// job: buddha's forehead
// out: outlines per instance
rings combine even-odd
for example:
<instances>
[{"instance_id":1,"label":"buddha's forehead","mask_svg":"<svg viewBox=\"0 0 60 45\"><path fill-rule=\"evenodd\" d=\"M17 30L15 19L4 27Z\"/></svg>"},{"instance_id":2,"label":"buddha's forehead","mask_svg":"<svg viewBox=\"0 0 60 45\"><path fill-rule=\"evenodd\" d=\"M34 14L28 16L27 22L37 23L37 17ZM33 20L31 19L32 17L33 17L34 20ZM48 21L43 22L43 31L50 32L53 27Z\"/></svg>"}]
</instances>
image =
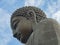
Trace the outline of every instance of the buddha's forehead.
<instances>
[{"instance_id":1,"label":"buddha's forehead","mask_svg":"<svg viewBox=\"0 0 60 45\"><path fill-rule=\"evenodd\" d=\"M13 18L12 21L15 20L20 20L27 19L25 17L21 16L17 16Z\"/></svg>"}]
</instances>

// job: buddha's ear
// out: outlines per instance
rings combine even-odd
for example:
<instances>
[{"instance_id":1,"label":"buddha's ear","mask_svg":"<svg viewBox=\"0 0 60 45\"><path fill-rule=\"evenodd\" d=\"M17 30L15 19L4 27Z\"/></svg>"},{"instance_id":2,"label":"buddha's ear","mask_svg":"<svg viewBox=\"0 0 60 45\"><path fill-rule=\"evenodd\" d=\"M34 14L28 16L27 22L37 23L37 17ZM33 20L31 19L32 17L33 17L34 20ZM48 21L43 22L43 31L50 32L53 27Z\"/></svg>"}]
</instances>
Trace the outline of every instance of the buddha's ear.
<instances>
[{"instance_id":1,"label":"buddha's ear","mask_svg":"<svg viewBox=\"0 0 60 45\"><path fill-rule=\"evenodd\" d=\"M34 23L37 23L36 17L36 13L32 10L28 10L27 13L28 17L32 20L33 20Z\"/></svg>"}]
</instances>

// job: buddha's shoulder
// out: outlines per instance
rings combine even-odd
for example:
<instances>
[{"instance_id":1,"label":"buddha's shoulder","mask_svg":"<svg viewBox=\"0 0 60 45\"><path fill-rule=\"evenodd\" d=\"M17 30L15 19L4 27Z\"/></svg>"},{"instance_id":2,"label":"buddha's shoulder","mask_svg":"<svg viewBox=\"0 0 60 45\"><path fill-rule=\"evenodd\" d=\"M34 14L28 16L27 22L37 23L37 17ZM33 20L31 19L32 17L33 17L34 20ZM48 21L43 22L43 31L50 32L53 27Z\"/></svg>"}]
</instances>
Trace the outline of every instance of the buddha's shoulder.
<instances>
[{"instance_id":1,"label":"buddha's shoulder","mask_svg":"<svg viewBox=\"0 0 60 45\"><path fill-rule=\"evenodd\" d=\"M55 19L49 18L47 18L42 20L38 23L50 23L54 24L58 23Z\"/></svg>"}]
</instances>

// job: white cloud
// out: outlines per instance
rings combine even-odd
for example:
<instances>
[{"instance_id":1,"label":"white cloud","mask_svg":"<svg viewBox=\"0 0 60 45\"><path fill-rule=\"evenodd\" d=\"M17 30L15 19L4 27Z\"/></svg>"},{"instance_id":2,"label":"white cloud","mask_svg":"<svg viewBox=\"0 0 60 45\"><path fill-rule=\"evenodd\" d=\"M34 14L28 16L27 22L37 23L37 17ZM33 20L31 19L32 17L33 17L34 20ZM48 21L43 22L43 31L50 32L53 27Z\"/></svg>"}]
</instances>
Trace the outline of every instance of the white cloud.
<instances>
[{"instance_id":1,"label":"white cloud","mask_svg":"<svg viewBox=\"0 0 60 45\"><path fill-rule=\"evenodd\" d=\"M50 1L47 6L47 10L46 11L47 17L53 18L56 19L60 24L60 0L55 0L57 1L50 0Z\"/></svg>"},{"instance_id":2,"label":"white cloud","mask_svg":"<svg viewBox=\"0 0 60 45\"><path fill-rule=\"evenodd\" d=\"M46 9L50 11L48 12L52 14L55 13L56 9L56 3L53 3L53 5L48 4L48 9Z\"/></svg>"},{"instance_id":3,"label":"white cloud","mask_svg":"<svg viewBox=\"0 0 60 45\"><path fill-rule=\"evenodd\" d=\"M35 6L38 6L36 7L43 5L45 1L43 0L35 0Z\"/></svg>"},{"instance_id":4,"label":"white cloud","mask_svg":"<svg viewBox=\"0 0 60 45\"><path fill-rule=\"evenodd\" d=\"M47 7L47 8L45 12L46 12L47 16L48 17L52 17L52 13L53 15L57 10L57 1L53 2L55 1L51 0L49 2L48 0ZM45 1L45 3L46 3L46 2Z\"/></svg>"},{"instance_id":5,"label":"white cloud","mask_svg":"<svg viewBox=\"0 0 60 45\"><path fill-rule=\"evenodd\" d=\"M25 0L25 6L37 6L41 5L44 1L45 0Z\"/></svg>"},{"instance_id":6,"label":"white cloud","mask_svg":"<svg viewBox=\"0 0 60 45\"><path fill-rule=\"evenodd\" d=\"M35 2L35 0L25 0L25 6L34 6Z\"/></svg>"},{"instance_id":7,"label":"white cloud","mask_svg":"<svg viewBox=\"0 0 60 45\"><path fill-rule=\"evenodd\" d=\"M50 3L48 0L46 12L48 15L48 18L50 14L51 16L59 10L60 10L60 0L55 0L57 1L51 0L50 1ZM47 12L48 12L49 13L47 13Z\"/></svg>"},{"instance_id":8,"label":"white cloud","mask_svg":"<svg viewBox=\"0 0 60 45\"><path fill-rule=\"evenodd\" d=\"M4 9L0 8L0 45L7 45L10 40L11 40L12 34L9 26L10 24L9 25L10 17L10 16Z\"/></svg>"},{"instance_id":9,"label":"white cloud","mask_svg":"<svg viewBox=\"0 0 60 45\"><path fill-rule=\"evenodd\" d=\"M60 24L60 11L57 11L57 12L53 14L52 18L56 19Z\"/></svg>"}]
</instances>

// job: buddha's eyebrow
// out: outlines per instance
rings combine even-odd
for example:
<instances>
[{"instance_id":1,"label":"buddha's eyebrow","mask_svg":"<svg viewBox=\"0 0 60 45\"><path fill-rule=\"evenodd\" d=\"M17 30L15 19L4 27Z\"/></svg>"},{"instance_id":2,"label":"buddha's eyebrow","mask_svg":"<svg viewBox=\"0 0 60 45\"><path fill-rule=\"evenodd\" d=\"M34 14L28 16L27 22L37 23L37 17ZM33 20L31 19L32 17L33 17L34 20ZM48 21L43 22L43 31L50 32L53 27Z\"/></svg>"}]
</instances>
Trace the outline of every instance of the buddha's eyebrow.
<instances>
[{"instance_id":1,"label":"buddha's eyebrow","mask_svg":"<svg viewBox=\"0 0 60 45\"><path fill-rule=\"evenodd\" d=\"M12 20L12 23L14 23L14 22L22 20L22 19L19 15L18 17L14 17Z\"/></svg>"},{"instance_id":2,"label":"buddha's eyebrow","mask_svg":"<svg viewBox=\"0 0 60 45\"><path fill-rule=\"evenodd\" d=\"M13 23L18 20L15 16L12 20Z\"/></svg>"},{"instance_id":3,"label":"buddha's eyebrow","mask_svg":"<svg viewBox=\"0 0 60 45\"><path fill-rule=\"evenodd\" d=\"M12 25L15 30L17 26L17 24L18 24L20 20L16 17L15 16L12 20Z\"/></svg>"}]
</instances>

